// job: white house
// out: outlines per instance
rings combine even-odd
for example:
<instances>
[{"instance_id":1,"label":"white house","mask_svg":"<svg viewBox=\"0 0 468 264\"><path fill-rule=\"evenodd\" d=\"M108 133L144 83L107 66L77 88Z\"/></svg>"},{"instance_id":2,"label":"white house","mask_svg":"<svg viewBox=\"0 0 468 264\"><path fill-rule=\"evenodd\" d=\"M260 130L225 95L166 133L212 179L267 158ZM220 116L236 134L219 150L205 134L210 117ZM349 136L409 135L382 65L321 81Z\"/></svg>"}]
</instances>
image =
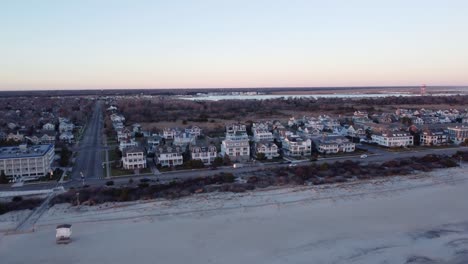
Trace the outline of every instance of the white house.
<instances>
[{"instance_id":1,"label":"white house","mask_svg":"<svg viewBox=\"0 0 468 264\"><path fill-rule=\"evenodd\" d=\"M74 139L74 137L73 133L72 133L68 131L64 131L66 132L62 132L59 137L60 140L65 142L72 143Z\"/></svg>"},{"instance_id":2,"label":"white house","mask_svg":"<svg viewBox=\"0 0 468 264\"><path fill-rule=\"evenodd\" d=\"M246 132L246 128L245 125L239 124L233 124L226 127L226 138L222 141L221 148L221 155L227 155L233 161L246 161L250 159L250 148L248 136Z\"/></svg>"},{"instance_id":3,"label":"white house","mask_svg":"<svg viewBox=\"0 0 468 264\"><path fill-rule=\"evenodd\" d=\"M190 148L191 155L191 159L194 160L201 160L205 165L209 165L213 163L214 160L217 156L217 150L215 146L214 145L206 146L200 146L192 145Z\"/></svg>"},{"instance_id":4,"label":"white house","mask_svg":"<svg viewBox=\"0 0 468 264\"><path fill-rule=\"evenodd\" d=\"M201 135L201 131L203 131L197 126L191 126L185 129L185 133L187 133L195 137L197 137Z\"/></svg>"},{"instance_id":5,"label":"white house","mask_svg":"<svg viewBox=\"0 0 468 264\"><path fill-rule=\"evenodd\" d=\"M253 135L253 141L257 142L264 141L273 141L274 139L273 134L269 131L265 129L261 128L254 128L252 129Z\"/></svg>"},{"instance_id":6,"label":"white house","mask_svg":"<svg viewBox=\"0 0 468 264\"><path fill-rule=\"evenodd\" d=\"M278 149L277 145L270 141L266 141L262 142L255 142L254 153L257 158L259 153L263 153L267 159L272 159L278 157L279 157Z\"/></svg>"},{"instance_id":7,"label":"white house","mask_svg":"<svg viewBox=\"0 0 468 264\"><path fill-rule=\"evenodd\" d=\"M182 151L180 147L171 147L169 146L165 147L159 147L156 152L156 163L163 167L169 167L176 166L184 164L183 163Z\"/></svg>"},{"instance_id":8,"label":"white house","mask_svg":"<svg viewBox=\"0 0 468 264\"><path fill-rule=\"evenodd\" d=\"M352 142L348 139L344 137L340 136L328 136L330 137L318 138L314 140L314 145L316 149L319 153L333 154L341 152L347 153L348 152L354 152L355 150L355 143Z\"/></svg>"},{"instance_id":9,"label":"white house","mask_svg":"<svg viewBox=\"0 0 468 264\"><path fill-rule=\"evenodd\" d=\"M392 147L413 146L414 144L414 140L413 136L408 133L404 132L384 132L380 133L376 133L372 135L372 141L377 144L383 146L388 147Z\"/></svg>"},{"instance_id":10,"label":"white house","mask_svg":"<svg viewBox=\"0 0 468 264\"><path fill-rule=\"evenodd\" d=\"M196 142L196 136L193 135L185 132L183 133L177 133L174 137L174 139L173 144L177 146L185 146L189 144L195 144Z\"/></svg>"},{"instance_id":11,"label":"white house","mask_svg":"<svg viewBox=\"0 0 468 264\"><path fill-rule=\"evenodd\" d=\"M164 139L174 139L177 134L178 131L176 129L172 128L164 128L163 131L163 135L162 135Z\"/></svg>"},{"instance_id":12,"label":"white house","mask_svg":"<svg viewBox=\"0 0 468 264\"><path fill-rule=\"evenodd\" d=\"M43 125L42 128L43 130L50 131L54 131L55 129L55 125L51 123L47 123Z\"/></svg>"},{"instance_id":13,"label":"white house","mask_svg":"<svg viewBox=\"0 0 468 264\"><path fill-rule=\"evenodd\" d=\"M74 124L73 123L65 122L60 122L59 126L59 130L61 133L64 132L69 132L73 131L74 127Z\"/></svg>"},{"instance_id":14,"label":"white house","mask_svg":"<svg viewBox=\"0 0 468 264\"><path fill-rule=\"evenodd\" d=\"M138 144L135 140L131 139L127 140L122 140L119 144L119 149L122 151L127 148L133 147L137 147L138 145Z\"/></svg>"},{"instance_id":15,"label":"white house","mask_svg":"<svg viewBox=\"0 0 468 264\"><path fill-rule=\"evenodd\" d=\"M306 156L311 155L311 140L309 139L305 139L296 135L289 135L289 136L281 138L283 151L286 156Z\"/></svg>"},{"instance_id":16,"label":"white house","mask_svg":"<svg viewBox=\"0 0 468 264\"><path fill-rule=\"evenodd\" d=\"M124 129L117 130L117 138L118 142L125 141L131 139L131 131L126 128L122 128Z\"/></svg>"},{"instance_id":17,"label":"white house","mask_svg":"<svg viewBox=\"0 0 468 264\"><path fill-rule=\"evenodd\" d=\"M146 168L147 164L146 158L144 154L144 149L140 147L129 147L124 150L122 156L122 160L123 168L126 169L133 169Z\"/></svg>"}]
</instances>

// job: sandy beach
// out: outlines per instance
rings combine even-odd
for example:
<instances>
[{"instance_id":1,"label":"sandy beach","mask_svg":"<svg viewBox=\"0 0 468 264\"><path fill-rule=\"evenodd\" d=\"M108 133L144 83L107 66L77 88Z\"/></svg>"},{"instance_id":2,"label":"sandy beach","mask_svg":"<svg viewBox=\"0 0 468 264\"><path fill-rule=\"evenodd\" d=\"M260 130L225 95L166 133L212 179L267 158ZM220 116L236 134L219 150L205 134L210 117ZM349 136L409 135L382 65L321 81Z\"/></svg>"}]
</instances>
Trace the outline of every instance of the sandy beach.
<instances>
[{"instance_id":1,"label":"sandy beach","mask_svg":"<svg viewBox=\"0 0 468 264\"><path fill-rule=\"evenodd\" d=\"M92 207L71 207L67 205L57 205L47 211L37 223L35 233L0 235L0 255L3 263L188 263L468 263L468 170L464 168L455 168L408 176L387 178L325 186L306 186L271 189L238 194L228 193L201 194L173 201L159 200L109 204ZM55 225L63 223L73 223L73 242L67 245L55 245ZM0 216L0 224L10 218L16 213Z\"/></svg>"}]
</instances>

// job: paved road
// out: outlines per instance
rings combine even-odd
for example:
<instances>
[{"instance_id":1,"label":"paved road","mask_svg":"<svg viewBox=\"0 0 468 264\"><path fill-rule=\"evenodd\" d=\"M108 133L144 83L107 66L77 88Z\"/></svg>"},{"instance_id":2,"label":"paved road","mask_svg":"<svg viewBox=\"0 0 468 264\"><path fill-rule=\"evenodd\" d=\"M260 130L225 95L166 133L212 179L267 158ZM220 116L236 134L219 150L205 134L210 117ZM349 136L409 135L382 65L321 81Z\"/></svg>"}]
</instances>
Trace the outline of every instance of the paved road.
<instances>
[{"instance_id":1,"label":"paved road","mask_svg":"<svg viewBox=\"0 0 468 264\"><path fill-rule=\"evenodd\" d=\"M101 136L103 120L101 109L102 109L102 102L97 101L92 115L88 122L86 129L81 141L78 146L78 155L76 159L72 174L72 179L75 180L81 181L81 173L84 175L85 179L98 179L103 178L102 171L102 138Z\"/></svg>"},{"instance_id":2,"label":"paved road","mask_svg":"<svg viewBox=\"0 0 468 264\"><path fill-rule=\"evenodd\" d=\"M200 170L165 172L157 175L143 176L134 176L114 178L112 179L116 185L122 185L127 184L130 178L136 182L140 179L147 178L161 182L167 182L179 179L181 180L186 179L211 176L218 173L225 172L233 173L236 175L247 174L253 171L278 167L285 167L290 166L290 164L268 163L263 164L257 164L253 166L248 166L239 168L225 167L221 167L216 170L204 169ZM361 159L359 155L355 156L341 157L331 157L312 162L302 162L297 166L315 163L321 164L325 162L332 163L341 160L350 160L364 162L383 162L399 158L420 157L430 154L447 155L451 155L458 151L467 151L468 147L457 147L459 148L437 149L426 149L402 152L391 152L385 151L374 154L365 159ZM47 183L49 184L31 185L27 185L13 189L16 191L23 190L36 190L52 188L57 184L55 183ZM85 183L91 186L103 186L109 179L96 178L87 178ZM63 185L66 188L81 186L81 180L74 180ZM100 171L102 171L102 165L98 163ZM464 167L468 168L468 164L464 164Z\"/></svg>"}]
</instances>

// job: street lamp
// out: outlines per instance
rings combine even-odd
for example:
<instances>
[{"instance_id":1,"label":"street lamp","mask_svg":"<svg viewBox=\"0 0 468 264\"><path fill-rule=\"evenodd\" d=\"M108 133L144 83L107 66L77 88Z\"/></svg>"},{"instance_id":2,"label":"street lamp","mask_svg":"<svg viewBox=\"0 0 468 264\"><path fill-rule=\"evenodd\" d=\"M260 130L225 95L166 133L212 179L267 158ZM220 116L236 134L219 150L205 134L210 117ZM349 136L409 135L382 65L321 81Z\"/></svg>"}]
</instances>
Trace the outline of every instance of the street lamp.
<instances>
[{"instance_id":1,"label":"street lamp","mask_svg":"<svg viewBox=\"0 0 468 264\"><path fill-rule=\"evenodd\" d=\"M85 178L82 172L80 172L82 182L82 186L84 186Z\"/></svg>"}]
</instances>

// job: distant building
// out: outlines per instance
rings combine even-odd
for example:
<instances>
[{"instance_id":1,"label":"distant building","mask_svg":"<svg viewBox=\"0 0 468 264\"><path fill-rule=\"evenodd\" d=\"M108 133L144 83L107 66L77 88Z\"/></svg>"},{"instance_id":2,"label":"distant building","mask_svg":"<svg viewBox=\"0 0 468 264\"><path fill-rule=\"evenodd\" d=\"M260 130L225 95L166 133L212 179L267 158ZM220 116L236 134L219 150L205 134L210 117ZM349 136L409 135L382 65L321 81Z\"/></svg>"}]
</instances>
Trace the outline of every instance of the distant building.
<instances>
[{"instance_id":1,"label":"distant building","mask_svg":"<svg viewBox=\"0 0 468 264\"><path fill-rule=\"evenodd\" d=\"M178 131L176 129L170 128L164 128L163 131L163 135L162 135L164 139L174 139L177 134Z\"/></svg>"},{"instance_id":2,"label":"distant building","mask_svg":"<svg viewBox=\"0 0 468 264\"><path fill-rule=\"evenodd\" d=\"M44 176L51 171L51 166L54 156L54 145L51 144L47 145L40 145L28 146L25 144L13 147L0 147L0 171L3 171L8 178L15 180L21 179L25 181L37 179L40 177Z\"/></svg>"},{"instance_id":3,"label":"distant building","mask_svg":"<svg viewBox=\"0 0 468 264\"><path fill-rule=\"evenodd\" d=\"M133 169L146 168L147 164L145 155L144 153L144 149L140 147L130 147L123 150L122 159L123 168L126 169Z\"/></svg>"},{"instance_id":4,"label":"distant building","mask_svg":"<svg viewBox=\"0 0 468 264\"><path fill-rule=\"evenodd\" d=\"M468 127L464 126L458 126L454 127L448 127L448 130L449 138L457 144L463 142L467 139L468 139Z\"/></svg>"},{"instance_id":5,"label":"distant building","mask_svg":"<svg viewBox=\"0 0 468 264\"><path fill-rule=\"evenodd\" d=\"M43 125L42 129L48 131L54 131L55 129L55 124L49 123L47 123Z\"/></svg>"},{"instance_id":6,"label":"distant building","mask_svg":"<svg viewBox=\"0 0 468 264\"><path fill-rule=\"evenodd\" d=\"M201 129L197 126L191 126L185 129L185 133L187 133L193 136L194 137L199 137L201 134L202 129Z\"/></svg>"},{"instance_id":7,"label":"distant building","mask_svg":"<svg viewBox=\"0 0 468 264\"><path fill-rule=\"evenodd\" d=\"M372 135L372 141L377 144L382 146L389 147L393 147L412 146L414 145L413 136L408 133L404 132L383 132L381 133L376 133Z\"/></svg>"}]
</instances>

